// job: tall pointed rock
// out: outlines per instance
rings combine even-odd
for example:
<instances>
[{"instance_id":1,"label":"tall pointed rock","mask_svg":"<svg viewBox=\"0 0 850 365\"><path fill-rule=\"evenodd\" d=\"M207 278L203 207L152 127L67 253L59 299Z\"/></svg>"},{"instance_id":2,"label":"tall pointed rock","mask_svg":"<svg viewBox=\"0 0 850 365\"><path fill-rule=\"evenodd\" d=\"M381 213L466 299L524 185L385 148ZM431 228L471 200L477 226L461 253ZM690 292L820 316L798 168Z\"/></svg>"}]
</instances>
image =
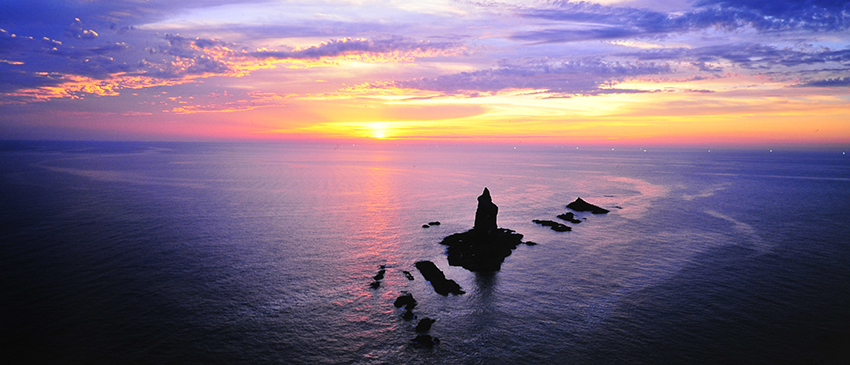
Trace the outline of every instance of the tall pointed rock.
<instances>
[{"instance_id":1,"label":"tall pointed rock","mask_svg":"<svg viewBox=\"0 0 850 365\"><path fill-rule=\"evenodd\" d=\"M485 186L483 193L477 198L478 202L478 206L476 212L474 225L473 229L482 233L487 233L497 229L497 221L498 207L493 202L489 190Z\"/></svg>"}]
</instances>

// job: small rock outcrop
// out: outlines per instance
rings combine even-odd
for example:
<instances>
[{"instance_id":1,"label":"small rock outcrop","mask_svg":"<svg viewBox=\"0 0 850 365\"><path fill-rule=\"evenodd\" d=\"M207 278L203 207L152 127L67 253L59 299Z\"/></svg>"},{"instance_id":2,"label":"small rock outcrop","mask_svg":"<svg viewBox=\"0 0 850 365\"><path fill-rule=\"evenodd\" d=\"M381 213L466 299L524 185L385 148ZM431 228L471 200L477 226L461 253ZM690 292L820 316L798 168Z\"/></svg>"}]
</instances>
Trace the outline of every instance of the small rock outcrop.
<instances>
[{"instance_id":1,"label":"small rock outcrop","mask_svg":"<svg viewBox=\"0 0 850 365\"><path fill-rule=\"evenodd\" d=\"M442 271L432 262L427 260L425 261L419 261L414 264L427 281L430 282L437 293L445 296L451 293L451 294L460 295L465 293L461 288L459 284L452 280L446 279Z\"/></svg>"},{"instance_id":2,"label":"small rock outcrop","mask_svg":"<svg viewBox=\"0 0 850 365\"><path fill-rule=\"evenodd\" d=\"M409 311L413 309L417 304L417 302L410 293L404 293L395 300L394 305L397 308L405 307Z\"/></svg>"},{"instance_id":3,"label":"small rock outcrop","mask_svg":"<svg viewBox=\"0 0 850 365\"><path fill-rule=\"evenodd\" d=\"M588 203L579 197L574 201L568 204L566 207L575 211L580 212L590 212L593 214L605 214L609 212L609 210L602 208L592 204Z\"/></svg>"},{"instance_id":4,"label":"small rock outcrop","mask_svg":"<svg viewBox=\"0 0 850 365\"><path fill-rule=\"evenodd\" d=\"M559 218L565 221L567 221L576 224L581 223L581 220L576 219L574 213L570 212L566 212L557 216Z\"/></svg>"},{"instance_id":5,"label":"small rock outcrop","mask_svg":"<svg viewBox=\"0 0 850 365\"><path fill-rule=\"evenodd\" d=\"M414 278L412 274L408 271L404 270L406 271L402 271L403 275L409 280L414 280Z\"/></svg>"},{"instance_id":6,"label":"small rock outcrop","mask_svg":"<svg viewBox=\"0 0 850 365\"><path fill-rule=\"evenodd\" d=\"M571 227L565 225L554 221L548 220L540 220L534 219L536 220L532 220L532 222L546 227L550 227L553 230L559 232L564 232L571 231Z\"/></svg>"},{"instance_id":7,"label":"small rock outcrop","mask_svg":"<svg viewBox=\"0 0 850 365\"><path fill-rule=\"evenodd\" d=\"M498 228L497 221L498 207L493 203L489 190L485 187L482 195L478 197L478 206L476 212L474 226L471 230L451 235L444 238L440 243L447 246L448 261L450 266L460 266L474 272L491 272L500 270L501 264L522 241L523 236L510 229Z\"/></svg>"},{"instance_id":8,"label":"small rock outcrop","mask_svg":"<svg viewBox=\"0 0 850 365\"><path fill-rule=\"evenodd\" d=\"M416 315L412 312L413 311L408 309L405 312L402 316L402 317L405 321L409 321L415 319L416 317Z\"/></svg>"},{"instance_id":9,"label":"small rock outcrop","mask_svg":"<svg viewBox=\"0 0 850 365\"><path fill-rule=\"evenodd\" d=\"M424 333L429 331L432 325L436 320L426 317L425 317L420 320L415 328L416 332Z\"/></svg>"},{"instance_id":10,"label":"small rock outcrop","mask_svg":"<svg viewBox=\"0 0 850 365\"><path fill-rule=\"evenodd\" d=\"M370 287L373 289L377 289L381 286L381 281L384 277L386 270L386 266L384 265L379 265L379 270L377 274L373 277L374 281L370 283Z\"/></svg>"},{"instance_id":11,"label":"small rock outcrop","mask_svg":"<svg viewBox=\"0 0 850 365\"><path fill-rule=\"evenodd\" d=\"M418 335L411 341L415 347L427 347L429 348L435 345L441 343L437 337L433 337L429 335L421 334L423 335Z\"/></svg>"},{"instance_id":12,"label":"small rock outcrop","mask_svg":"<svg viewBox=\"0 0 850 365\"><path fill-rule=\"evenodd\" d=\"M429 228L433 226L438 226L442 224L438 221L433 221L422 225L422 228Z\"/></svg>"}]
</instances>

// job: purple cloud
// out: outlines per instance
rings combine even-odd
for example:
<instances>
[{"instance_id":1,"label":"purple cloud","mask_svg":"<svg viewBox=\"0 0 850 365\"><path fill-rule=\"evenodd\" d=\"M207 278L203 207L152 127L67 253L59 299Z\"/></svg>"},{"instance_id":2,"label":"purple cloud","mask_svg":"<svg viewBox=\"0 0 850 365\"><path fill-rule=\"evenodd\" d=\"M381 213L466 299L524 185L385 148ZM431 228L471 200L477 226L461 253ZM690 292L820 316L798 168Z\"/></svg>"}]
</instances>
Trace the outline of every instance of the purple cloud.
<instances>
[{"instance_id":1,"label":"purple cloud","mask_svg":"<svg viewBox=\"0 0 850 365\"><path fill-rule=\"evenodd\" d=\"M396 52L419 52L427 54L441 53L460 49L460 44L452 42L441 42L419 41L404 37L396 36L391 36L374 39L354 39L348 38L328 41L316 46L312 46L305 49L286 51L259 51L247 53L249 56L257 58L292 59L318 59L324 57L330 57L354 54L380 54Z\"/></svg>"},{"instance_id":2,"label":"purple cloud","mask_svg":"<svg viewBox=\"0 0 850 365\"><path fill-rule=\"evenodd\" d=\"M814 80L799 84L794 86L801 87L850 87L850 77L839 77L837 78L833 78L818 80Z\"/></svg>"},{"instance_id":3,"label":"purple cloud","mask_svg":"<svg viewBox=\"0 0 850 365\"><path fill-rule=\"evenodd\" d=\"M65 29L65 33L67 36L79 39L93 40L99 36L97 32L91 29L85 29L81 21L77 18Z\"/></svg>"},{"instance_id":4,"label":"purple cloud","mask_svg":"<svg viewBox=\"0 0 850 365\"><path fill-rule=\"evenodd\" d=\"M716 68L709 68L704 64L708 62L727 61L744 68L756 70L771 68L775 66L791 67L805 65L814 65L832 62L843 64L850 62L850 49L837 50L823 49L805 51L752 43L738 43L694 48L692 49L678 48L649 50L637 52L620 53L616 56L627 57L632 57L638 60L647 61L689 61L696 65L706 67L705 71L723 71Z\"/></svg>"},{"instance_id":5,"label":"purple cloud","mask_svg":"<svg viewBox=\"0 0 850 365\"><path fill-rule=\"evenodd\" d=\"M847 30L850 26L850 4L843 1L815 0L795 1L773 1L751 0L742 1L714 0L704 0L697 3L697 8L681 13L665 13L651 10L626 7L609 6L584 2L557 1L544 8L522 8L516 11L522 17L564 22L564 27L553 27L513 33L510 39L540 43L559 43L592 40L605 40L618 38L653 37L713 28L729 31L749 26L760 31L799 30L822 32ZM575 24L580 24L582 28L576 29Z\"/></svg>"},{"instance_id":6,"label":"purple cloud","mask_svg":"<svg viewBox=\"0 0 850 365\"><path fill-rule=\"evenodd\" d=\"M632 63L610 62L599 59L590 59L571 61L560 61L545 59L525 59L515 63L503 59L497 68L395 82L394 86L405 88L438 91L449 94L471 94L483 92L492 93L508 89L535 89L562 96L577 95L596 95L612 93L640 92L636 90L614 90L605 88L632 77L667 73L671 71L669 65L651 62L645 63Z\"/></svg>"}]
</instances>

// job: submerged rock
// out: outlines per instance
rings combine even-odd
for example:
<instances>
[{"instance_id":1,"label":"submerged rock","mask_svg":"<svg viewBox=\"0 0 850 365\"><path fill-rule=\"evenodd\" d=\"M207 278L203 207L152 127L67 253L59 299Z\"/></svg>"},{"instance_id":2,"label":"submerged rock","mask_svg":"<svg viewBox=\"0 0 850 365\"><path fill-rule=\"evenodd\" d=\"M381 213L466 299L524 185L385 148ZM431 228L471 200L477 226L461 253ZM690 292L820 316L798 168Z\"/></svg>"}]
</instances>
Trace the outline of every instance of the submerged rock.
<instances>
[{"instance_id":1,"label":"submerged rock","mask_svg":"<svg viewBox=\"0 0 850 365\"><path fill-rule=\"evenodd\" d=\"M553 230L558 232L562 232L571 231L571 227L565 225L554 221L548 220L538 220L536 219L531 221L534 223L539 224L546 227L550 227Z\"/></svg>"},{"instance_id":2,"label":"submerged rock","mask_svg":"<svg viewBox=\"0 0 850 365\"><path fill-rule=\"evenodd\" d=\"M427 223L431 226L437 226L442 224L438 221L434 221Z\"/></svg>"},{"instance_id":3,"label":"submerged rock","mask_svg":"<svg viewBox=\"0 0 850 365\"><path fill-rule=\"evenodd\" d=\"M433 337L429 335L422 335L418 335L411 341L415 347L427 347L429 348L435 345L441 343L437 337Z\"/></svg>"},{"instance_id":4,"label":"submerged rock","mask_svg":"<svg viewBox=\"0 0 850 365\"><path fill-rule=\"evenodd\" d=\"M449 265L463 267L470 271L483 272L499 271L502 262L522 241L523 236L510 229L498 228L497 223L498 207L493 203L489 190L485 188L482 195L478 197L478 206L476 211L474 227L468 231L447 236L440 243L447 246L447 252Z\"/></svg>"},{"instance_id":5,"label":"submerged rock","mask_svg":"<svg viewBox=\"0 0 850 365\"><path fill-rule=\"evenodd\" d=\"M592 204L588 203L579 197L574 201L568 204L566 207L575 211L580 212L590 212L593 214L605 214L610 211L602 208Z\"/></svg>"},{"instance_id":6,"label":"submerged rock","mask_svg":"<svg viewBox=\"0 0 850 365\"><path fill-rule=\"evenodd\" d=\"M445 296L449 294L449 293L457 295L466 293L461 288L459 284L452 280L446 279L442 271L432 262L427 260L425 261L419 261L414 264L428 282L429 281L437 293Z\"/></svg>"},{"instance_id":7,"label":"submerged rock","mask_svg":"<svg viewBox=\"0 0 850 365\"><path fill-rule=\"evenodd\" d=\"M414 280L414 278L412 274L408 271L402 271L403 275L409 280Z\"/></svg>"}]
</instances>

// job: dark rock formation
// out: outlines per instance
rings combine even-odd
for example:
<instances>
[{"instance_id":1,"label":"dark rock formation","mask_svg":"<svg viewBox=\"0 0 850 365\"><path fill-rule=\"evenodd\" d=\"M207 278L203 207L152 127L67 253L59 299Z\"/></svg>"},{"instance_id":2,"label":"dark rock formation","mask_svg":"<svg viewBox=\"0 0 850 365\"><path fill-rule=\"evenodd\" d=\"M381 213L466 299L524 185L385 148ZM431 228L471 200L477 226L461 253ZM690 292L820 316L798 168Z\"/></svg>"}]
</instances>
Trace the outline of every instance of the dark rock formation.
<instances>
[{"instance_id":1,"label":"dark rock formation","mask_svg":"<svg viewBox=\"0 0 850 365\"><path fill-rule=\"evenodd\" d=\"M525 241L524 243L529 246L533 246L537 245L537 243L532 241Z\"/></svg>"},{"instance_id":2,"label":"dark rock formation","mask_svg":"<svg viewBox=\"0 0 850 365\"><path fill-rule=\"evenodd\" d=\"M474 225L473 229L486 233L497 228L497 220L498 208L492 201L489 190L485 187L481 196L477 198L478 202L478 206L476 211Z\"/></svg>"},{"instance_id":3,"label":"dark rock formation","mask_svg":"<svg viewBox=\"0 0 850 365\"><path fill-rule=\"evenodd\" d=\"M489 190L485 188L482 195L478 197L478 206L476 212L474 227L468 231L451 235L444 238L441 243L447 246L448 261L450 265L463 267L470 271L483 272L499 271L502 262L522 241L523 236L512 230L497 227L497 218L498 208L492 201Z\"/></svg>"},{"instance_id":4,"label":"dark rock formation","mask_svg":"<svg viewBox=\"0 0 850 365\"><path fill-rule=\"evenodd\" d=\"M609 210L604 209L595 205L588 203L579 197L574 201L568 204L566 207L575 211L580 212L590 212L594 214L605 214L609 212Z\"/></svg>"},{"instance_id":5,"label":"dark rock formation","mask_svg":"<svg viewBox=\"0 0 850 365\"><path fill-rule=\"evenodd\" d=\"M395 300L394 305L397 308L406 307L407 310L412 310L417 304L417 302L410 293L404 293Z\"/></svg>"},{"instance_id":6,"label":"dark rock formation","mask_svg":"<svg viewBox=\"0 0 850 365\"><path fill-rule=\"evenodd\" d=\"M414 313L410 310L408 308L402 316L403 319L407 321L409 321L415 318L416 317Z\"/></svg>"},{"instance_id":7,"label":"dark rock formation","mask_svg":"<svg viewBox=\"0 0 850 365\"><path fill-rule=\"evenodd\" d=\"M554 221L548 220L538 220L536 219L531 221L534 223L539 224L543 226L549 227L553 230L558 232L562 232L571 231L571 227L565 225Z\"/></svg>"},{"instance_id":8,"label":"dark rock formation","mask_svg":"<svg viewBox=\"0 0 850 365\"><path fill-rule=\"evenodd\" d=\"M427 347L429 348L435 345L441 343L437 337L433 337L429 335L423 335L418 335L411 341L415 347Z\"/></svg>"},{"instance_id":9,"label":"dark rock formation","mask_svg":"<svg viewBox=\"0 0 850 365\"><path fill-rule=\"evenodd\" d=\"M430 228L430 225L426 224L424 224L423 223L422 228Z\"/></svg>"},{"instance_id":10,"label":"dark rock formation","mask_svg":"<svg viewBox=\"0 0 850 365\"><path fill-rule=\"evenodd\" d=\"M522 241L523 235L519 234L512 230L499 228L484 233L473 229L466 232L458 233L445 237L440 243L447 246L448 264L454 266L460 266L475 272L490 272L499 270L502 263Z\"/></svg>"},{"instance_id":11,"label":"dark rock formation","mask_svg":"<svg viewBox=\"0 0 850 365\"><path fill-rule=\"evenodd\" d=\"M428 332L435 321L436 320L426 317L421 319L415 328L416 332Z\"/></svg>"},{"instance_id":12,"label":"dark rock formation","mask_svg":"<svg viewBox=\"0 0 850 365\"><path fill-rule=\"evenodd\" d=\"M465 293L455 281L446 279L442 271L431 261L419 261L415 263L415 265L425 279L431 283L437 293L445 296L451 293L457 295L463 294Z\"/></svg>"},{"instance_id":13,"label":"dark rock formation","mask_svg":"<svg viewBox=\"0 0 850 365\"><path fill-rule=\"evenodd\" d=\"M384 265L379 265L379 270L377 274L373 277L374 280L370 285L372 289L378 289L380 286L381 282L380 282L384 277L386 270L385 271L386 266Z\"/></svg>"},{"instance_id":14,"label":"dark rock formation","mask_svg":"<svg viewBox=\"0 0 850 365\"><path fill-rule=\"evenodd\" d=\"M414 280L414 278L412 274L408 271L402 271L403 275L409 280Z\"/></svg>"},{"instance_id":15,"label":"dark rock formation","mask_svg":"<svg viewBox=\"0 0 850 365\"><path fill-rule=\"evenodd\" d=\"M431 226L437 226L441 224L439 221L433 221L428 223Z\"/></svg>"},{"instance_id":16,"label":"dark rock formation","mask_svg":"<svg viewBox=\"0 0 850 365\"><path fill-rule=\"evenodd\" d=\"M566 221L576 224L581 223L581 220L576 219L574 214L571 212L566 212L566 213L556 216L559 218Z\"/></svg>"}]
</instances>

